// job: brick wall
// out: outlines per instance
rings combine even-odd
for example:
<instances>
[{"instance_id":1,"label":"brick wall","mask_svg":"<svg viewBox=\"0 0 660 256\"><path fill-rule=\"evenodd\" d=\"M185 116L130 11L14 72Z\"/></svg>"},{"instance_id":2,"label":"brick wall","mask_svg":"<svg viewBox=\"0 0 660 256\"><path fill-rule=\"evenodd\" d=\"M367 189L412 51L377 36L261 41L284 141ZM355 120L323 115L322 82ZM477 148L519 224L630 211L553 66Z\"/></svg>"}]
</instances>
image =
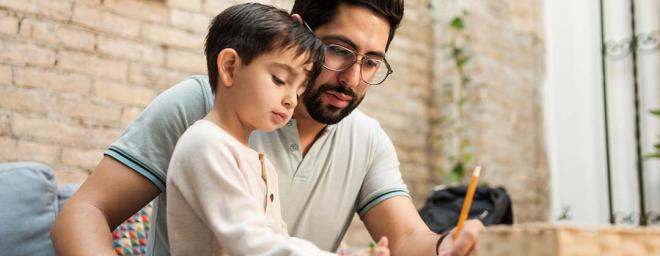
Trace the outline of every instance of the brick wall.
<instances>
[{"instance_id":1,"label":"brick wall","mask_svg":"<svg viewBox=\"0 0 660 256\"><path fill-rule=\"evenodd\" d=\"M444 92L455 83L457 76L446 45L447 39L444 35L450 33L448 26L449 20L464 9L470 13L465 17L466 31L471 37L466 48L472 57L466 68L473 81L466 92L472 95L465 105L465 122L469 125L465 135L471 142L469 147L477 160L483 163L485 168L481 180L492 186L502 186L506 188L513 200L515 222L542 221L548 220L549 208L549 179L545 148L545 136L543 131L542 90L544 75L544 37L541 0L525 1L504 0L484 1L460 1L434 0L436 27L436 96L432 101L441 118L447 116L452 105L450 100ZM451 161L446 158L452 153L449 143L452 135L446 132L453 124L441 123L432 127L443 139L442 144L435 148L441 157L434 165L447 167Z\"/></svg>"},{"instance_id":2,"label":"brick wall","mask_svg":"<svg viewBox=\"0 0 660 256\"><path fill-rule=\"evenodd\" d=\"M546 256L576 256L609 255L651 256L660 254L660 229L651 227L640 227L634 228L630 227L592 226L570 226L566 225L556 226L535 223L522 225L491 227L481 234L477 251L486 252L492 256L525 256L529 255Z\"/></svg>"},{"instance_id":3,"label":"brick wall","mask_svg":"<svg viewBox=\"0 0 660 256\"><path fill-rule=\"evenodd\" d=\"M156 95L191 74L205 73L203 42L209 20L229 5L247 1L172 0L1 0L0 5L0 161L36 160L52 166L60 183L81 182L88 176L100 159L104 150ZM540 129L538 89L542 66L540 27L540 0L525 3L499 0L492 3L467 2L475 9L473 24L484 22L483 27L473 28L478 37L476 50L481 54L478 66L481 81L489 81L483 92L489 100L474 105L486 113L473 117L476 136L475 148L489 165L491 171L502 176L489 175L488 181L497 184L504 184L513 192L520 192L525 188L514 185L537 181L538 189L513 198L521 204L516 213L525 216L542 216L547 207L547 184L541 182L547 176L542 154L542 133ZM419 208L431 187L439 182L432 162L442 158L442 152L432 149L430 135L441 128L429 121L429 115L444 104L434 94L444 78L436 54L440 39L434 37L434 25L442 21L442 11L431 10L432 0L407 0L405 18L387 56L395 71L385 84L370 89L361 109L379 120L397 147L403 175ZM369 237L358 220L348 233L348 240L363 245ZM293 1L288 0L263 1L289 10ZM503 177L515 177L512 182Z\"/></svg>"}]
</instances>

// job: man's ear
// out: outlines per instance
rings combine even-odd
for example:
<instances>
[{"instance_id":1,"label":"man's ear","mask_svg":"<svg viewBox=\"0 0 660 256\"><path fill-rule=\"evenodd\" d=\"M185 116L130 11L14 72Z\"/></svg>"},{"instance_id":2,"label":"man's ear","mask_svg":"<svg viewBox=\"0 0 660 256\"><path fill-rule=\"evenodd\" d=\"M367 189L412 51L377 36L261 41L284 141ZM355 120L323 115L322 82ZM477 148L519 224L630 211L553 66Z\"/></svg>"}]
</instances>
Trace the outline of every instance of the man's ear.
<instances>
[{"instance_id":1,"label":"man's ear","mask_svg":"<svg viewBox=\"0 0 660 256\"><path fill-rule=\"evenodd\" d=\"M219 79L222 83L222 86L229 87L233 85L234 79L238 68L241 64L241 60L236 50L229 48L224 48L218 55L216 62L218 70Z\"/></svg>"}]
</instances>

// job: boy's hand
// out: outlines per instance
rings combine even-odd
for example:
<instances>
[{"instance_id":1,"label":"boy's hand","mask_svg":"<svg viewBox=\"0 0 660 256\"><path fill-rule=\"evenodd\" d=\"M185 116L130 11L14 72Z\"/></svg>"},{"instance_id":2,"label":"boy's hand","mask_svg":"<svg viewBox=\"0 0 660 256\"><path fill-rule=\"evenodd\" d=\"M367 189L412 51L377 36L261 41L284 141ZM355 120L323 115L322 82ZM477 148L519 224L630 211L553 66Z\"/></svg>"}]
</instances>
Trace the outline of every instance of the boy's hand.
<instances>
[{"instance_id":1,"label":"boy's hand","mask_svg":"<svg viewBox=\"0 0 660 256\"><path fill-rule=\"evenodd\" d=\"M372 244L370 244L370 248L361 250L354 252L344 252L343 248L339 250L341 251L337 255L344 256L389 256L390 252L388 248L388 240L386 237L382 237L376 245Z\"/></svg>"},{"instance_id":2,"label":"boy's hand","mask_svg":"<svg viewBox=\"0 0 660 256\"><path fill-rule=\"evenodd\" d=\"M480 220L473 219L465 222L465 224L456 241L453 240L453 235L456 230L454 229L447 235L440 245L438 249L438 256L458 256L477 255L476 249L476 245L478 241L479 236L479 232L483 231L485 228Z\"/></svg>"}]
</instances>

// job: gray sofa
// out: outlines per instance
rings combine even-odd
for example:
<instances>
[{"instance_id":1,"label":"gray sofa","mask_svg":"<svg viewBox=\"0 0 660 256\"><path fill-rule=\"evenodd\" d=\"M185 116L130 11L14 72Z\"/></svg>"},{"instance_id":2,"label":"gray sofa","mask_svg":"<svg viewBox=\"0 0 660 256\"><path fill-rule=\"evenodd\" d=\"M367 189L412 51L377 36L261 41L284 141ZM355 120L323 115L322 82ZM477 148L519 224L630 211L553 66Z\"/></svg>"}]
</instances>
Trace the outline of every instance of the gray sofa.
<instances>
[{"instance_id":1,"label":"gray sofa","mask_svg":"<svg viewBox=\"0 0 660 256\"><path fill-rule=\"evenodd\" d=\"M51 169L47 165L31 162L17 162L13 163L0 163L0 254L16 256L29 255L55 255L50 237L50 228L59 210L67 199L76 191L79 185L75 184L70 184L59 187Z\"/></svg>"}]
</instances>

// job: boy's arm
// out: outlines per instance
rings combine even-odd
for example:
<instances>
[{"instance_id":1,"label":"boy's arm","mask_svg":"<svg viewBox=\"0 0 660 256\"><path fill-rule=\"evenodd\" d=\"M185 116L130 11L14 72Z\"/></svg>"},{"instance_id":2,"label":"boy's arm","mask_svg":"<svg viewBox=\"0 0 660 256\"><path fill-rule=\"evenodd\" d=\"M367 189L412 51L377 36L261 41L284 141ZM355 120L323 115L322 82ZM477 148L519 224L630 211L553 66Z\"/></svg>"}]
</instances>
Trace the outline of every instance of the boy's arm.
<instances>
[{"instance_id":1,"label":"boy's arm","mask_svg":"<svg viewBox=\"0 0 660 256\"><path fill-rule=\"evenodd\" d=\"M191 128L178 143L174 153L167 178L168 216L169 239L187 239L178 235L176 227L186 226L185 221L188 211L169 211L173 209L190 208L212 233L222 249L229 255L334 255L322 251L309 242L276 233L267 226L267 221L261 205L264 202L254 198L249 191L250 175L260 175L240 168L237 158L242 154L229 144L222 144L221 140L213 137L214 133ZM172 240L171 249L174 254L177 250L177 244Z\"/></svg>"},{"instance_id":2,"label":"boy's arm","mask_svg":"<svg viewBox=\"0 0 660 256\"><path fill-rule=\"evenodd\" d=\"M67 202L59 214L51 230L52 241L58 255L115 255L112 245L111 231L117 226L156 197L161 192L153 183L143 176L112 158L105 156L95 170L76 193Z\"/></svg>"}]
</instances>

